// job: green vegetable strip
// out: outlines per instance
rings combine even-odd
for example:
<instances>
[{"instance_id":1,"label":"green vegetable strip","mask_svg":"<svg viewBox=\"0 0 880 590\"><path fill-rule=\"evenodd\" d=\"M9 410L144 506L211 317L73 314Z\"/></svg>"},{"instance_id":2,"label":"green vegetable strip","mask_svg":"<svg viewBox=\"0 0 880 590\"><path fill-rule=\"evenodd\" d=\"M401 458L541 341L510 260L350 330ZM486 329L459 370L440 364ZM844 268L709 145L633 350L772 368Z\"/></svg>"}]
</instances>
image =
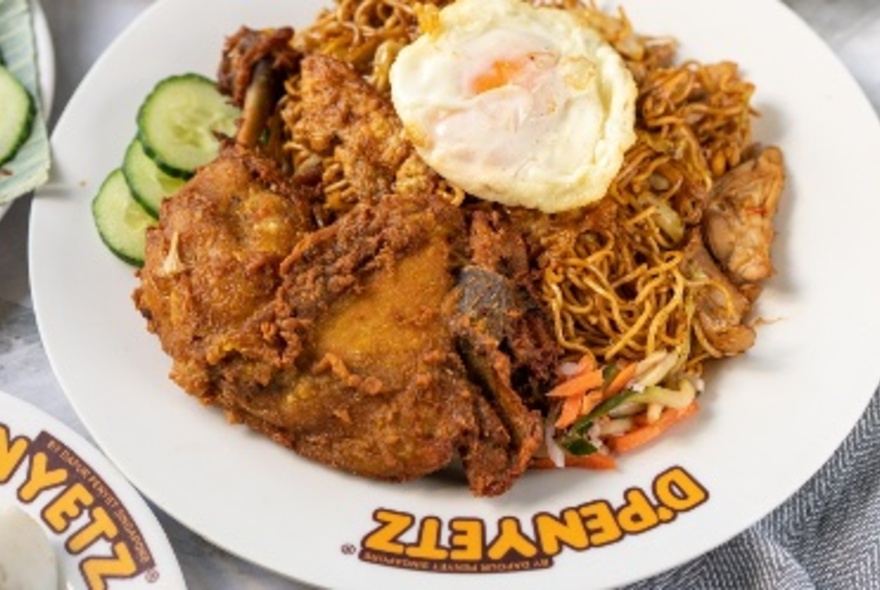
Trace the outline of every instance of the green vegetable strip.
<instances>
[{"instance_id":1,"label":"green vegetable strip","mask_svg":"<svg viewBox=\"0 0 880 590\"><path fill-rule=\"evenodd\" d=\"M570 455L581 456L587 455L597 452L597 448L585 438L587 433L595 420L607 414L624 403L633 396L637 394L636 390L627 389L600 403L588 414L576 420L557 440L558 444L566 450ZM616 364L608 364L603 369L603 388L608 385L621 370Z\"/></svg>"},{"instance_id":2,"label":"green vegetable strip","mask_svg":"<svg viewBox=\"0 0 880 590\"><path fill-rule=\"evenodd\" d=\"M588 414L578 419L570 426L562 440L567 440L572 438L583 437L592 425L595 420L607 414L625 402L637 393L635 390L627 389L620 393L604 401L598 405ZM563 447L565 444L560 443Z\"/></svg>"}]
</instances>

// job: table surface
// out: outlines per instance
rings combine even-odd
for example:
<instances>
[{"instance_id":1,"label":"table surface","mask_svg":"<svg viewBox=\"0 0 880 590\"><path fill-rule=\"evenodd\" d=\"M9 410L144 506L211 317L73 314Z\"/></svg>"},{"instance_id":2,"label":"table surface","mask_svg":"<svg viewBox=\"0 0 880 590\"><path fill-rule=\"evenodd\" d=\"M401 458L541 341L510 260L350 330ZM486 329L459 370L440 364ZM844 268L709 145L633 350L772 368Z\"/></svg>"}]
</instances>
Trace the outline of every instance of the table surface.
<instances>
[{"instance_id":1,"label":"table surface","mask_svg":"<svg viewBox=\"0 0 880 590\"><path fill-rule=\"evenodd\" d=\"M0 223L0 377L0 389L29 401L63 421L88 438L88 434L77 418L53 374L41 344L36 325L29 286L27 242L30 196L15 202ZM152 0L42 0L56 48L56 92L49 124L53 125L84 75L112 40L150 4ZM876 110L880 113L880 2L872 0L783 0L815 29L846 65L864 89ZM301 586L243 561L213 546L156 509L157 514L177 554L189 586L192 590L229 588L262 590L300 588Z\"/></svg>"}]
</instances>

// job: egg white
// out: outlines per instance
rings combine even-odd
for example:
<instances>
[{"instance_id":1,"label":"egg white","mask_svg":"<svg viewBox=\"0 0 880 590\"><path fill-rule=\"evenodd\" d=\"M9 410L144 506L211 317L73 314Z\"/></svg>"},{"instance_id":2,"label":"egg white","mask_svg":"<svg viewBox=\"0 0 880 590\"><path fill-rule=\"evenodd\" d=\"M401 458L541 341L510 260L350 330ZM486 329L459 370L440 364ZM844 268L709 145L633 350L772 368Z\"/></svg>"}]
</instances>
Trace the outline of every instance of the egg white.
<instances>
[{"instance_id":1,"label":"egg white","mask_svg":"<svg viewBox=\"0 0 880 590\"><path fill-rule=\"evenodd\" d=\"M636 84L620 55L591 28L567 10L534 7L521 0L459 0L443 9L429 30L399 53L390 73L393 104L417 150L425 162L453 184L478 197L514 206L523 206L553 212L576 208L602 198L622 165L624 153L634 142Z\"/></svg>"}]
</instances>

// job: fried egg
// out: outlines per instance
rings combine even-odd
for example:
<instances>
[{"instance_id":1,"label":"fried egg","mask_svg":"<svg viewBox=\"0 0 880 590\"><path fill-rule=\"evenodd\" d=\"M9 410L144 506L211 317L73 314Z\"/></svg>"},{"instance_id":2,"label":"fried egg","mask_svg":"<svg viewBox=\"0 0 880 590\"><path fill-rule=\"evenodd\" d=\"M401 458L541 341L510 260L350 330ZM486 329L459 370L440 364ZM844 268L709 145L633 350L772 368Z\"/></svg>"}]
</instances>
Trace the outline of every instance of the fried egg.
<instances>
[{"instance_id":1,"label":"fried egg","mask_svg":"<svg viewBox=\"0 0 880 590\"><path fill-rule=\"evenodd\" d=\"M0 590L59 590L56 556L48 538L39 524L19 508L12 506L0 509Z\"/></svg>"},{"instance_id":2,"label":"fried egg","mask_svg":"<svg viewBox=\"0 0 880 590\"><path fill-rule=\"evenodd\" d=\"M579 207L602 198L622 165L625 151L634 143L636 84L621 56L592 28L568 10L532 6L521 0L459 0L427 18L420 18L423 34L399 53L390 71L392 101L409 137L425 162L452 184L477 197L509 205L534 208L551 213Z\"/></svg>"}]
</instances>

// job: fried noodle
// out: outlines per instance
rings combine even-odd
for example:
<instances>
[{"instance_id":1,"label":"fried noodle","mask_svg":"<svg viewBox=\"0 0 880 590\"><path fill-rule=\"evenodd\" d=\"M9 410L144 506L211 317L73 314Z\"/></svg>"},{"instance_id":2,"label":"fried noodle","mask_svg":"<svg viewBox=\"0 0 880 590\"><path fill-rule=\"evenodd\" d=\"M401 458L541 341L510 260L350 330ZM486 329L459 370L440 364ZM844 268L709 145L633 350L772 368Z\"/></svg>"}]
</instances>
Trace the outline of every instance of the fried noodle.
<instances>
[{"instance_id":1,"label":"fried noodle","mask_svg":"<svg viewBox=\"0 0 880 590\"><path fill-rule=\"evenodd\" d=\"M752 85L740 78L737 64L726 62L707 65L693 61L675 63L675 40L637 35L623 11L612 16L578 0L533 0L534 3L577 12L620 52L633 73L638 87L636 140L601 206L553 217L533 212L523 214L546 219L534 224L535 257L543 299L552 316L559 345L576 357L588 352L603 360L641 359L659 350L676 349L684 361L683 372L700 375L704 359L724 355L709 343L694 316L696 291L714 287L708 278L688 275L682 267L685 233L700 222L707 196L715 180L747 158L751 139L750 129ZM389 69L397 53L419 35L419 26L450 1L378 0L339 0L333 9L323 11L312 26L297 32L293 43L301 52L327 54L348 63L382 93L389 94ZM286 146L294 168L320 162L327 209L345 209L348 188L340 163L331 156L318 156L291 138ZM282 116L287 129L293 129L298 119L299 76L288 79ZM462 191L445 184L441 192L449 201L469 206Z\"/></svg>"}]
</instances>

